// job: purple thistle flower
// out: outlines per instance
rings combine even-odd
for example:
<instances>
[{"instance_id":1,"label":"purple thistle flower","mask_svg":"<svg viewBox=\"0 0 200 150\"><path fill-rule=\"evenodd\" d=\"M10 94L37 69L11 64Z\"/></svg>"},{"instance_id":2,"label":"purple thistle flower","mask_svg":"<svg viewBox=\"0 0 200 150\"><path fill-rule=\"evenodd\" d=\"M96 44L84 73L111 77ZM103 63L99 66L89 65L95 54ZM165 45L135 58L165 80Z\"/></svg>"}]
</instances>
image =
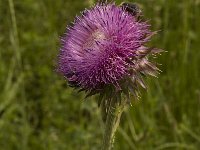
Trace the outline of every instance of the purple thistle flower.
<instances>
[{"instance_id":1,"label":"purple thistle flower","mask_svg":"<svg viewBox=\"0 0 200 150\"><path fill-rule=\"evenodd\" d=\"M150 31L148 22L139 21L137 17L132 15L123 8L112 3L108 4L99 4L89 10L84 11L80 17L76 17L73 26L68 28L65 35L61 40L62 44L59 57L58 70L68 80L70 85L87 91L96 93L100 92L107 87L114 86L116 91L121 91L128 87L128 90L136 89L138 84L145 88L146 87L141 77L141 74L155 75L158 69L153 63L149 62L147 55L159 53L160 49L150 48L145 46L155 32Z\"/></svg>"}]
</instances>

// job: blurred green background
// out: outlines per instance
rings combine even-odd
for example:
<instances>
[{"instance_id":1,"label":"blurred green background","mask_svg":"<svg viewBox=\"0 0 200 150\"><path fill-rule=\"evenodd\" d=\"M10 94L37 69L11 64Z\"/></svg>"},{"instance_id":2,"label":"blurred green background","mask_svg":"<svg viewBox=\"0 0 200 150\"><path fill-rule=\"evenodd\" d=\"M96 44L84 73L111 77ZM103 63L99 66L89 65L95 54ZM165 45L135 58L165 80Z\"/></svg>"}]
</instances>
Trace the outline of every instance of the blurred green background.
<instances>
[{"instance_id":1,"label":"blurred green background","mask_svg":"<svg viewBox=\"0 0 200 150\"><path fill-rule=\"evenodd\" d=\"M54 72L59 48L59 36L63 34L66 26L81 10L92 5L95 1L89 0L0 0L0 150L99 150L101 142L103 130L100 113L94 99L84 100L84 95L80 94L68 87L65 80ZM150 44L168 51L156 60L163 65L159 67L163 70L158 79L152 78L147 78L148 85L148 91L142 91L141 100L133 102L133 106L128 108L122 116L121 124L116 136L114 149L119 150L186 150L200 150L200 0L134 0L140 4L146 18L151 19L152 30L160 30L160 32L155 36ZM122 1L118 0L119 5Z\"/></svg>"}]
</instances>

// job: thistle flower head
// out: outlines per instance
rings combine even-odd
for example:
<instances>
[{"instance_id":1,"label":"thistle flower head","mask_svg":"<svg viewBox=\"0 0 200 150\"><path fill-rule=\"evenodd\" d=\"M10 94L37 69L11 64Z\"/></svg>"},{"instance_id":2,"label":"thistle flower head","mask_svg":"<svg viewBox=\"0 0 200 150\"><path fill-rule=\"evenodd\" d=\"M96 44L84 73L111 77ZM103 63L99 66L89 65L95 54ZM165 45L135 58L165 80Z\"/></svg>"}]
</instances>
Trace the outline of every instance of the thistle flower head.
<instances>
[{"instance_id":1,"label":"thistle flower head","mask_svg":"<svg viewBox=\"0 0 200 150\"><path fill-rule=\"evenodd\" d=\"M153 48L148 48L146 44L154 33L149 29L150 25L146 22L140 20L121 7L116 5L113 2L108 4L98 4L89 10L85 10L80 17L76 17L73 26L69 27L61 40L62 44L59 57L58 70L68 81L70 85L89 92L99 93L108 87L115 87L115 91L122 91L128 87L128 90L133 89L139 84L143 87L146 87L141 77L141 74L155 75L158 69L153 63L149 62L147 56L150 54L155 54L160 52L160 50Z\"/></svg>"}]
</instances>

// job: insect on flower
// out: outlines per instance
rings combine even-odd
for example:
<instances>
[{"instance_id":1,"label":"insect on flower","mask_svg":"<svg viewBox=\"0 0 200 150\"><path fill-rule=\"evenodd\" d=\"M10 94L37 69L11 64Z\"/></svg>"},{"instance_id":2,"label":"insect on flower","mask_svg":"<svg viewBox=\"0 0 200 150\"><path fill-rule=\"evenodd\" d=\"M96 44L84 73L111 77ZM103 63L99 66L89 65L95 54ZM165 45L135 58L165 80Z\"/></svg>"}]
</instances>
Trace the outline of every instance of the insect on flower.
<instances>
[{"instance_id":1,"label":"insect on flower","mask_svg":"<svg viewBox=\"0 0 200 150\"><path fill-rule=\"evenodd\" d=\"M140 16L142 11L141 10L138 5L139 4L134 3L122 2L120 5L124 10L128 12L132 15L136 17L139 17Z\"/></svg>"}]
</instances>

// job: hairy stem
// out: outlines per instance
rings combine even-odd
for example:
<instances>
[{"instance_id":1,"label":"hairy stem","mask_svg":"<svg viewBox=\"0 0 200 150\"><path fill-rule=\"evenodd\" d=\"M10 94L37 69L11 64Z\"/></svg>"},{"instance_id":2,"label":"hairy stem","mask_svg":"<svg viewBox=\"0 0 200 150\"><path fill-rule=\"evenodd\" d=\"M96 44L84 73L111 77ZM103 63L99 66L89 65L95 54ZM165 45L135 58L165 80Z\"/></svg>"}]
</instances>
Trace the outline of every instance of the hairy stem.
<instances>
[{"instance_id":1,"label":"hairy stem","mask_svg":"<svg viewBox=\"0 0 200 150\"><path fill-rule=\"evenodd\" d=\"M122 102L121 104L117 103L115 99L112 99L112 100L109 110L107 114L105 126L105 128L103 140L102 146L101 150L111 150L113 146L114 141L115 133L119 124L122 112L123 112L124 108L125 105Z\"/></svg>"}]
</instances>

